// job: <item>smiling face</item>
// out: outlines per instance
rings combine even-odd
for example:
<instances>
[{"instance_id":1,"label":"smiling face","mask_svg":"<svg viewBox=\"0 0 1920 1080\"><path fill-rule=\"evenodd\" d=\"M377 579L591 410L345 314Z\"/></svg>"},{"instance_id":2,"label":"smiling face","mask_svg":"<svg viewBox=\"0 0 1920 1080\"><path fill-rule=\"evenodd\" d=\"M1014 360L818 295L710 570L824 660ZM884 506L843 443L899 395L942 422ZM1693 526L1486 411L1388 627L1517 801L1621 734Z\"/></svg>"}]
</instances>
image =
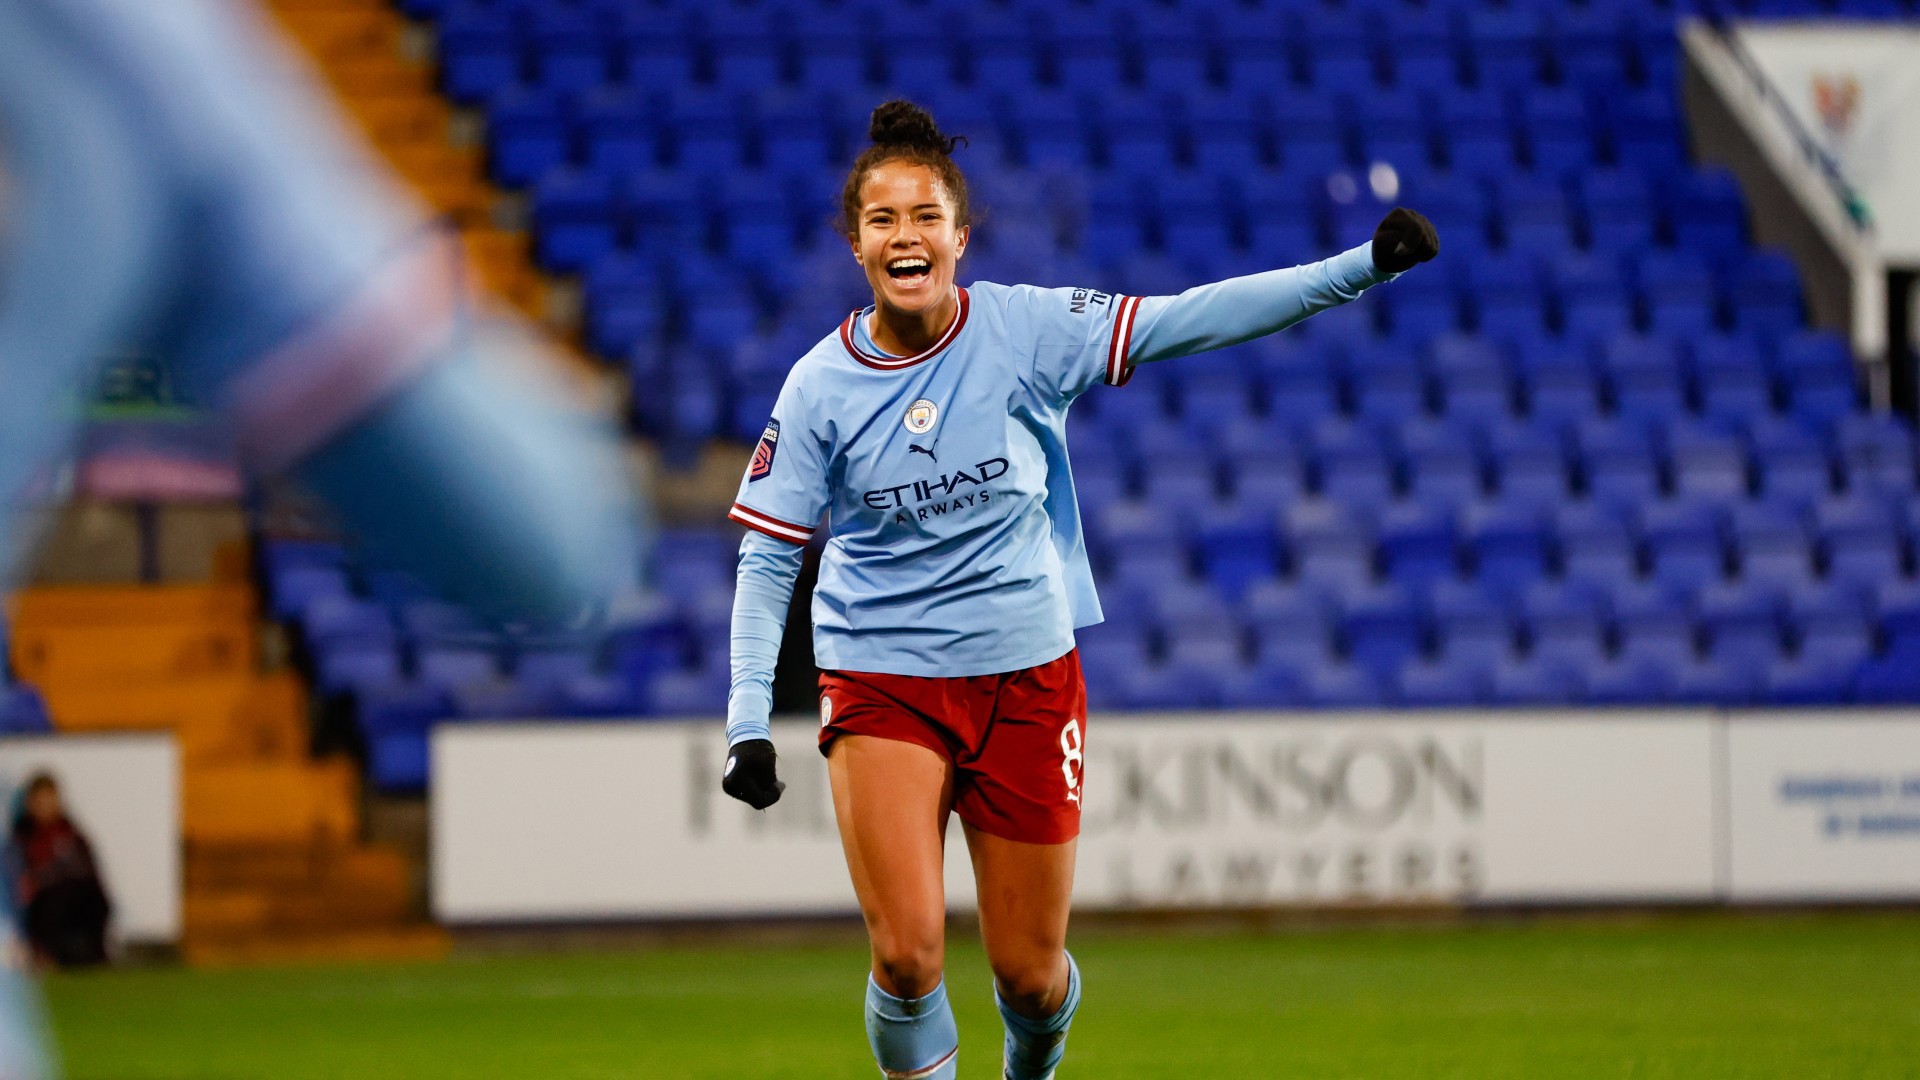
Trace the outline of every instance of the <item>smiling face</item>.
<instances>
[{"instance_id":1,"label":"smiling face","mask_svg":"<svg viewBox=\"0 0 1920 1080\"><path fill-rule=\"evenodd\" d=\"M952 301L956 265L964 253L970 230L957 225L953 201L932 168L905 161L891 161L869 170L861 189L861 199L852 246L872 288L877 306L887 315L926 318L941 312Z\"/></svg>"}]
</instances>

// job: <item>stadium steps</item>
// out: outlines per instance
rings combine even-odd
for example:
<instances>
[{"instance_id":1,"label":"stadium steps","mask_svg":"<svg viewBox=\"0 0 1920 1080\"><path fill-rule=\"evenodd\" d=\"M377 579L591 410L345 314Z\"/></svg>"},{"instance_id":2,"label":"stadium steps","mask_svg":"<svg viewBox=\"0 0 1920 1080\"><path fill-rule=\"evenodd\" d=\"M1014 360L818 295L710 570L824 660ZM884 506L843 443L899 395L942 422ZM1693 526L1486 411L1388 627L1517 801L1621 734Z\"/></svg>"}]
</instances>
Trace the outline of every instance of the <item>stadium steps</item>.
<instances>
[{"instance_id":1,"label":"stadium steps","mask_svg":"<svg viewBox=\"0 0 1920 1080\"><path fill-rule=\"evenodd\" d=\"M536 320L547 318L549 284L533 267L525 233L497 227L495 210L500 196L486 180L481 148L455 140L458 125L451 106L435 92L432 65L408 54L408 22L381 0L271 0L269 7L291 40L306 52L330 82L342 106L396 170L459 230L470 266L481 284Z\"/></svg>"},{"instance_id":2,"label":"stadium steps","mask_svg":"<svg viewBox=\"0 0 1920 1080\"><path fill-rule=\"evenodd\" d=\"M311 759L307 689L291 670L269 670L273 650L264 649L256 593L238 577L236 560L227 560L227 579L199 585L40 587L24 591L13 600L11 649L14 671L39 690L59 732L160 731L173 733L181 749L182 833L186 858L183 953L194 962L237 963L252 958L412 958L444 952L444 935L423 922L417 863L393 847L364 843L358 768L346 757Z\"/></svg>"}]
</instances>

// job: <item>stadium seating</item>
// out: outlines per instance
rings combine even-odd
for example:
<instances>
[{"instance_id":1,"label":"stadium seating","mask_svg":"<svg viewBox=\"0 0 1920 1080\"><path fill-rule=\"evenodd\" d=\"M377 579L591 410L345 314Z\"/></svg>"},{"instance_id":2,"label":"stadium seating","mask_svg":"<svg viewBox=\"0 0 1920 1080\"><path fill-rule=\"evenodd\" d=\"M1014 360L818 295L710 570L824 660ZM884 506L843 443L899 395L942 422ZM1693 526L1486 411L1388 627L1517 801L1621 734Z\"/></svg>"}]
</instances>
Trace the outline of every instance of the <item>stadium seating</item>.
<instances>
[{"instance_id":1,"label":"stadium seating","mask_svg":"<svg viewBox=\"0 0 1920 1080\"><path fill-rule=\"evenodd\" d=\"M1124 392L1097 391L1074 409L1071 438L1128 447L1120 459L1079 462L1075 478L1110 624L1082 638L1091 690L1102 707L1880 701L1920 697L1908 660L1920 646L1915 438L1909 421L1865 410L1844 339L1807 324L1794 264L1751 243L1744 198L1729 172L1689 162L1678 96L1677 7L1649 0L1490 4L1286 0L1116 4L1097 29L1059 6L1019 2L872 9L853 32L838 5L631 4L614 0L400 0L406 14L432 23L444 93L485 116L492 179L527 194L537 260L582 282L585 341L633 376L635 428L676 445L756 436L788 365L864 297L831 229L843 168L861 146L867 110L889 93L908 92L971 142L960 154L985 217L962 275L1164 293L1216 276L1310 260L1362 241L1385 207L1404 202L1432 216L1445 240L1441 262L1275 338L1141 372ZM361 703L357 718L391 777L418 779L424 724L463 714L717 712L723 700L733 538L698 528L668 532L651 559L661 595L644 613L589 642L536 643L470 626L333 548L272 543L264 555L274 614L294 624L321 689ZM1850 1L1768 3L1765 15L1852 13Z\"/></svg>"}]
</instances>

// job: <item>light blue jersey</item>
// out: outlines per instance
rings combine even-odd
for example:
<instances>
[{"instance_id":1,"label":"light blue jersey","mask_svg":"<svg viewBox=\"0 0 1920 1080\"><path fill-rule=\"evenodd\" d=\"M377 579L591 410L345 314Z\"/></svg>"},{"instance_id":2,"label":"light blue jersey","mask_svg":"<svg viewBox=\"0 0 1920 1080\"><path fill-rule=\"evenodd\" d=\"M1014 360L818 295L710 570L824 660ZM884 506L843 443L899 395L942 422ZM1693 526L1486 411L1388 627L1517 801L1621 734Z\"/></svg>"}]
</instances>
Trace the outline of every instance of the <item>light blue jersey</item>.
<instances>
[{"instance_id":1,"label":"light blue jersey","mask_svg":"<svg viewBox=\"0 0 1920 1080\"><path fill-rule=\"evenodd\" d=\"M908 358L880 353L866 330L873 309L856 313L794 365L728 516L753 531L743 543L734 620L734 665L728 741L766 737L773 666L802 546L824 522L828 535L812 606L815 659L822 668L902 675L956 677L1008 672L1049 662L1073 648L1073 630L1102 620L1081 531L1065 440L1067 407L1095 385L1123 386L1135 364L1222 347L1278 330L1386 279L1364 245L1322 262L1202 286L1175 297L1131 297L1088 289L1049 289L978 282L960 291L956 321L928 351Z\"/></svg>"},{"instance_id":2,"label":"light blue jersey","mask_svg":"<svg viewBox=\"0 0 1920 1080\"><path fill-rule=\"evenodd\" d=\"M989 674L1043 664L1071 650L1073 628L1101 620L1081 534L1064 440L1067 406L1092 384L1125 381L1128 320L1140 301L1102 292L979 283L958 291L958 316L942 338L918 357L890 357L876 350L865 328L870 312L856 313L793 368L731 514L735 521L782 539L804 542L825 513L831 531L813 602L816 661L825 668L924 676Z\"/></svg>"}]
</instances>

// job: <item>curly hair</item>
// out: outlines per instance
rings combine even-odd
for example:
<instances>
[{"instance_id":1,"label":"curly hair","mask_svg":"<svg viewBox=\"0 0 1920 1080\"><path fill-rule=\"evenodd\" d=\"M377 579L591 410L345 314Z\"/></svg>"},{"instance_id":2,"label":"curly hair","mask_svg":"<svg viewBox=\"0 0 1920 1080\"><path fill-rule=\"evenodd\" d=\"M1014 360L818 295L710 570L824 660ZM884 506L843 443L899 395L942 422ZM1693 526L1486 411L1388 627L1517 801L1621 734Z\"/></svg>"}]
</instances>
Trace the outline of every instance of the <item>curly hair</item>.
<instances>
[{"instance_id":1,"label":"curly hair","mask_svg":"<svg viewBox=\"0 0 1920 1080\"><path fill-rule=\"evenodd\" d=\"M843 231L850 237L857 235L862 189L869 173L885 163L901 161L922 165L934 171L953 203L956 229L972 224L967 181L950 154L965 138L943 134L929 111L906 100L891 100L877 107L870 117L869 136L872 142L855 161L844 184L841 201Z\"/></svg>"}]
</instances>

